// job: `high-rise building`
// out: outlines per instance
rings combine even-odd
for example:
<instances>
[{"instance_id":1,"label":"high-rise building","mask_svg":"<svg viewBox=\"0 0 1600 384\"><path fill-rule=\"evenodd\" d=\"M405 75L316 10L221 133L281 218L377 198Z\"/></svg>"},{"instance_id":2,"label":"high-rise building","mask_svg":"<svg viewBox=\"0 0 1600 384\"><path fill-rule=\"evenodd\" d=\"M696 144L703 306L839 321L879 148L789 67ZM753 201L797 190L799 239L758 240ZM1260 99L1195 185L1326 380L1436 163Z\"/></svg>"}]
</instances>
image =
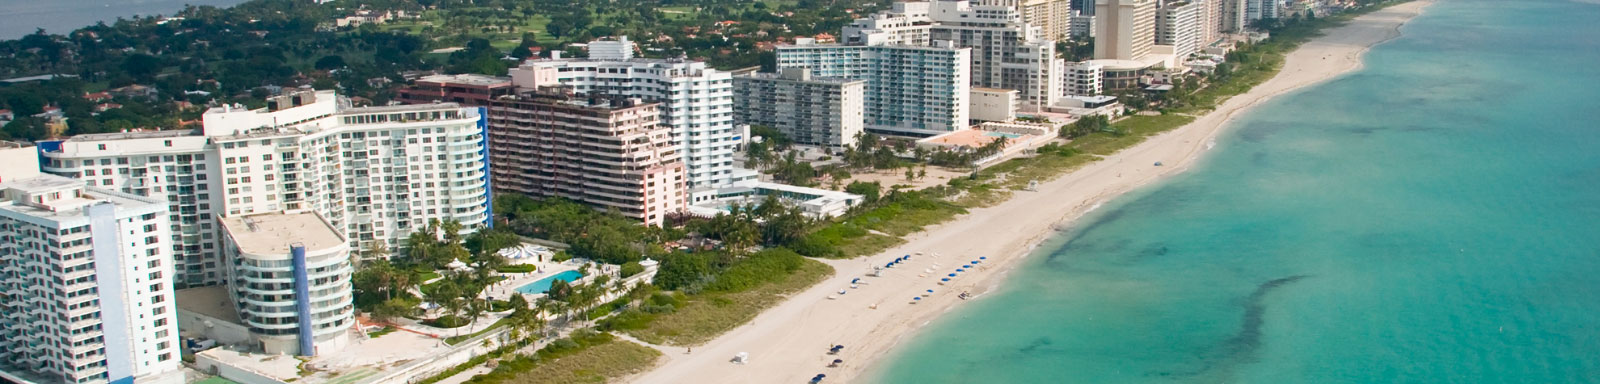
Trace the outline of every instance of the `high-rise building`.
<instances>
[{"instance_id":1,"label":"high-rise building","mask_svg":"<svg viewBox=\"0 0 1600 384\"><path fill-rule=\"evenodd\" d=\"M780 69L807 68L817 77L865 80L864 127L867 131L880 134L925 137L966 128L969 123L969 113L971 48L958 48L948 42L935 42L925 46L816 44L808 39L797 39L797 44L777 47L777 65Z\"/></svg>"},{"instance_id":2,"label":"high-rise building","mask_svg":"<svg viewBox=\"0 0 1600 384\"><path fill-rule=\"evenodd\" d=\"M937 0L929 2L896 2L890 10L857 20L843 28L842 41L848 45L896 45L925 46L940 41L950 41L958 47L971 48L971 86L1020 90L1020 101L1032 105L1052 105L1059 96L1060 76L1057 71L1061 60L1055 55L1055 42L1042 30L1025 22L1014 0L993 0L989 3L976 5L964 0Z\"/></svg>"},{"instance_id":3,"label":"high-rise building","mask_svg":"<svg viewBox=\"0 0 1600 384\"><path fill-rule=\"evenodd\" d=\"M1222 32L1233 33L1238 33L1244 31L1249 25L1249 19L1247 17L1247 3L1256 1L1258 0L1220 0L1221 4L1221 14L1218 25Z\"/></svg>"},{"instance_id":4,"label":"high-rise building","mask_svg":"<svg viewBox=\"0 0 1600 384\"><path fill-rule=\"evenodd\" d=\"M1199 21L1200 25L1200 34L1201 50L1221 39L1221 34L1222 0L1193 0L1201 5Z\"/></svg>"},{"instance_id":5,"label":"high-rise building","mask_svg":"<svg viewBox=\"0 0 1600 384\"><path fill-rule=\"evenodd\" d=\"M1282 17L1283 5L1282 0L1245 0L1244 9L1245 19L1251 22L1264 19L1274 19Z\"/></svg>"},{"instance_id":6,"label":"high-rise building","mask_svg":"<svg viewBox=\"0 0 1600 384\"><path fill-rule=\"evenodd\" d=\"M1202 4L1195 2L1180 1L1166 3L1157 11L1157 23L1156 44L1172 46L1174 55L1180 58L1184 58L1203 49L1201 26Z\"/></svg>"},{"instance_id":7,"label":"high-rise building","mask_svg":"<svg viewBox=\"0 0 1600 384\"><path fill-rule=\"evenodd\" d=\"M0 172L0 278L0 381L54 383L182 383L180 347L173 296L173 268L166 201L85 186L85 181L39 173L37 149L13 143L0 143L0 157L6 164Z\"/></svg>"},{"instance_id":8,"label":"high-rise building","mask_svg":"<svg viewBox=\"0 0 1600 384\"><path fill-rule=\"evenodd\" d=\"M783 133L797 143L839 150L856 145L858 135L864 132L864 109L866 81L837 78L814 78L809 68L783 68L777 74L758 74L734 77L736 122L740 124L769 126Z\"/></svg>"},{"instance_id":9,"label":"high-rise building","mask_svg":"<svg viewBox=\"0 0 1600 384\"><path fill-rule=\"evenodd\" d=\"M690 188L713 188L756 176L754 172L735 167L733 156L743 138L734 123L732 74L708 67L704 62L669 59L649 59L637 58L604 60L591 58L587 59L546 59L530 60L511 70L512 82L520 89L535 89L546 86L569 85L578 94L642 99L646 101L660 103L661 120L672 129L674 143L678 144L689 174L688 179Z\"/></svg>"},{"instance_id":10,"label":"high-rise building","mask_svg":"<svg viewBox=\"0 0 1600 384\"><path fill-rule=\"evenodd\" d=\"M1065 77L1063 94L1069 96L1092 96L1101 94L1103 90L1103 77L1104 66L1100 62L1090 61L1065 63L1063 72Z\"/></svg>"},{"instance_id":11,"label":"high-rise building","mask_svg":"<svg viewBox=\"0 0 1600 384\"><path fill-rule=\"evenodd\" d=\"M314 212L265 213L223 217L220 221L230 272L229 296L236 309L240 323L247 328L257 348L263 353L313 356L341 349L349 343L353 320L352 266L348 241L331 225Z\"/></svg>"},{"instance_id":12,"label":"high-rise building","mask_svg":"<svg viewBox=\"0 0 1600 384\"><path fill-rule=\"evenodd\" d=\"M456 220L468 231L490 224L484 119L479 109L447 104L352 108L330 91L294 91L270 100L266 108L252 110L226 104L205 112L202 131L166 131L81 135L62 141L41 143L45 172L82 179L87 185L155 198L168 203L171 241L163 242L174 254L179 287L223 284L225 271L218 220L222 217L277 212L315 212L328 220L354 249L397 248L411 232L433 220Z\"/></svg>"},{"instance_id":13,"label":"high-rise building","mask_svg":"<svg viewBox=\"0 0 1600 384\"><path fill-rule=\"evenodd\" d=\"M1068 40L1071 36L1071 24L1074 13L1069 0L1026 0L1019 3L1015 0L984 0L984 4L1014 6L1021 13L1023 21L1030 26L1037 27L1041 30L1043 38L1051 40ZM1017 3L1012 5L1007 3Z\"/></svg>"},{"instance_id":14,"label":"high-rise building","mask_svg":"<svg viewBox=\"0 0 1600 384\"><path fill-rule=\"evenodd\" d=\"M1094 59L1133 60L1141 60L1151 52L1151 48L1155 43L1155 30L1156 0L1096 0L1097 31L1095 36Z\"/></svg>"},{"instance_id":15,"label":"high-rise building","mask_svg":"<svg viewBox=\"0 0 1600 384\"><path fill-rule=\"evenodd\" d=\"M1071 17L1071 21L1069 33L1071 38L1076 39L1093 39L1097 28L1097 20L1096 16L1083 14L1078 11L1074 11L1074 15Z\"/></svg>"},{"instance_id":16,"label":"high-rise building","mask_svg":"<svg viewBox=\"0 0 1600 384\"><path fill-rule=\"evenodd\" d=\"M620 97L572 95L567 87L547 87L538 90L496 99L490 109L492 170L497 190L543 197L563 197L602 210L615 210L623 215L641 220L648 225L661 225L666 216L684 211L688 199L686 167L681 160L681 147L674 142L671 128L661 123L661 104Z\"/></svg>"}]
</instances>

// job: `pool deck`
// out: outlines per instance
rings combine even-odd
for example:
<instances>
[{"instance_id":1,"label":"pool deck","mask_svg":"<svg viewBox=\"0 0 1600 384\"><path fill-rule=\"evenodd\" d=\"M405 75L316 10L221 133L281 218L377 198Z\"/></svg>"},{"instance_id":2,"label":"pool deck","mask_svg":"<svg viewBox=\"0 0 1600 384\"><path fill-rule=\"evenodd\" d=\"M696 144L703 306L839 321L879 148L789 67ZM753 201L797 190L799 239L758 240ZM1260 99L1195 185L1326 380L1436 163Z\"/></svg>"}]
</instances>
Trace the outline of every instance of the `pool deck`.
<instances>
[{"instance_id":1,"label":"pool deck","mask_svg":"<svg viewBox=\"0 0 1600 384\"><path fill-rule=\"evenodd\" d=\"M521 273L503 273L497 274L508 278L489 286L480 296L494 300L507 300L514 294L522 294L515 289L544 278L552 276L568 271L578 270L585 262L570 260L562 263L529 263L538 265L539 269L537 272ZM523 294L524 298L530 302L545 295L541 294ZM586 281L590 276L585 276L577 281Z\"/></svg>"}]
</instances>

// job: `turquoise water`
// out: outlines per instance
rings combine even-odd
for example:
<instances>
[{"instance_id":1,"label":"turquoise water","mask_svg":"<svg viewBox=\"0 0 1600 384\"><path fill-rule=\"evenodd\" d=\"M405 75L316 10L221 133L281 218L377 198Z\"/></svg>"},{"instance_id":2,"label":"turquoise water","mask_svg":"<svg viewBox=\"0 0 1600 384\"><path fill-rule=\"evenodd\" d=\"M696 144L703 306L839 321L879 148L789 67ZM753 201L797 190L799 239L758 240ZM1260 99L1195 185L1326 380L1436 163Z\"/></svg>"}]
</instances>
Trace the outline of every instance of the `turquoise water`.
<instances>
[{"instance_id":1,"label":"turquoise water","mask_svg":"<svg viewBox=\"0 0 1600 384\"><path fill-rule=\"evenodd\" d=\"M1023 135L1009 133L999 132L986 132L985 135L992 137L1002 137L1010 139L1015 139L1020 137Z\"/></svg>"},{"instance_id":2,"label":"turquoise water","mask_svg":"<svg viewBox=\"0 0 1600 384\"><path fill-rule=\"evenodd\" d=\"M1565 383L1600 382L1600 20L1600 5L1563 0L1442 0L1405 28L1406 36L1371 51L1366 69L1329 83L1276 99L1237 120L1210 155L1194 170L1108 204L1030 256L997 293L948 314L905 343L869 374L884 383Z\"/></svg>"},{"instance_id":3,"label":"turquoise water","mask_svg":"<svg viewBox=\"0 0 1600 384\"><path fill-rule=\"evenodd\" d=\"M522 294L538 294L547 293L555 280L560 280L568 282L576 281L585 275L575 270L569 270L547 277L538 280L515 289Z\"/></svg>"}]
</instances>

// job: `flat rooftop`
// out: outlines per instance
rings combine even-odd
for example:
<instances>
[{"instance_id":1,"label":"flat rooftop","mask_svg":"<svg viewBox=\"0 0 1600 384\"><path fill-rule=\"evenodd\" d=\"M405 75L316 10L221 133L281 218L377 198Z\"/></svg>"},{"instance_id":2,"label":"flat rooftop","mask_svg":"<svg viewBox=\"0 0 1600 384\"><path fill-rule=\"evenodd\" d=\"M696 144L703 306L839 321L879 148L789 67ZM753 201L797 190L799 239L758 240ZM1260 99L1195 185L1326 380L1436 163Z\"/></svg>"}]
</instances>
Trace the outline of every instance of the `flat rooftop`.
<instances>
[{"instance_id":1,"label":"flat rooftop","mask_svg":"<svg viewBox=\"0 0 1600 384\"><path fill-rule=\"evenodd\" d=\"M152 200L132 195L84 187L83 181L50 174L42 174L35 177L0 183L0 190L10 190L16 193L36 194L54 192L64 192L64 197L44 204L18 204L13 200L0 201L0 209L58 221L84 218L84 209L96 203L105 202L115 204L119 210L134 209L150 206L152 211L165 205ZM81 190L81 192L71 196L73 190Z\"/></svg>"},{"instance_id":2,"label":"flat rooftop","mask_svg":"<svg viewBox=\"0 0 1600 384\"><path fill-rule=\"evenodd\" d=\"M243 324L228 294L226 286L216 285L203 287L183 289L175 291L177 306L181 309L236 324Z\"/></svg>"},{"instance_id":3,"label":"flat rooftop","mask_svg":"<svg viewBox=\"0 0 1600 384\"><path fill-rule=\"evenodd\" d=\"M971 87L971 91L978 92L1000 93L1011 92L1018 92L1017 90L1007 89L994 88L976 87Z\"/></svg>"},{"instance_id":4,"label":"flat rooftop","mask_svg":"<svg viewBox=\"0 0 1600 384\"><path fill-rule=\"evenodd\" d=\"M242 253L265 255L288 254L291 244L301 243L308 250L328 249L345 245L345 241L332 226L314 213L269 213L241 216L226 217L219 220Z\"/></svg>"},{"instance_id":5,"label":"flat rooftop","mask_svg":"<svg viewBox=\"0 0 1600 384\"><path fill-rule=\"evenodd\" d=\"M85 141L98 141L121 140L147 138L163 138L172 137L195 136L201 135L200 131L189 129L181 130L153 130L113 133L85 134L76 135L69 137L66 141L82 142Z\"/></svg>"},{"instance_id":6,"label":"flat rooftop","mask_svg":"<svg viewBox=\"0 0 1600 384\"><path fill-rule=\"evenodd\" d=\"M446 84L465 85L478 86L511 85L511 79L507 78L473 74L442 74L438 75L431 75L418 78L416 82L426 82Z\"/></svg>"}]
</instances>

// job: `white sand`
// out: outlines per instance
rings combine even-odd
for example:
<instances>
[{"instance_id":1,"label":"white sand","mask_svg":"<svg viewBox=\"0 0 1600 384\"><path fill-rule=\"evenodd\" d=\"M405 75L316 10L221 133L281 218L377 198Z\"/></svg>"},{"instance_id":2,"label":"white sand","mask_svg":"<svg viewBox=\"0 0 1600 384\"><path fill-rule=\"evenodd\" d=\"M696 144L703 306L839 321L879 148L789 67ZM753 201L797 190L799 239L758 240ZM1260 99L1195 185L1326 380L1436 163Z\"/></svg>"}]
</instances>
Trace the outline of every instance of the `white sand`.
<instances>
[{"instance_id":1,"label":"white sand","mask_svg":"<svg viewBox=\"0 0 1600 384\"><path fill-rule=\"evenodd\" d=\"M802 383L818 373L826 373L828 383L848 382L862 374L870 364L919 327L964 301L957 298L959 291L983 292L1001 281L1004 272L1060 227L1115 196L1188 168L1205 151L1232 116L1274 96L1322 82L1361 67L1361 55L1372 46L1399 36L1399 27L1431 2L1418 0L1366 15L1305 44L1288 56L1283 70L1275 77L1246 93L1229 99L1216 110L1183 127L1161 135L1040 186L1038 192L1017 191L1011 201L974 211L953 221L911 236L907 244L869 258L830 262L838 271L837 275L759 315L754 321L695 348L692 354L669 353L654 370L629 379L639 383ZM923 251L906 265L888 270L885 277L864 277L864 284L833 301L827 298L850 285L849 281L896 257ZM937 285L938 277L979 256L988 256L983 268L963 274L947 286ZM729 362L739 352L749 352L751 361L743 366ZM917 275L937 261L944 268L924 278ZM836 357L825 353L831 344L843 344L847 348ZM911 298L932 287L936 293L912 305ZM838 369L826 367L835 357L847 363Z\"/></svg>"}]
</instances>

